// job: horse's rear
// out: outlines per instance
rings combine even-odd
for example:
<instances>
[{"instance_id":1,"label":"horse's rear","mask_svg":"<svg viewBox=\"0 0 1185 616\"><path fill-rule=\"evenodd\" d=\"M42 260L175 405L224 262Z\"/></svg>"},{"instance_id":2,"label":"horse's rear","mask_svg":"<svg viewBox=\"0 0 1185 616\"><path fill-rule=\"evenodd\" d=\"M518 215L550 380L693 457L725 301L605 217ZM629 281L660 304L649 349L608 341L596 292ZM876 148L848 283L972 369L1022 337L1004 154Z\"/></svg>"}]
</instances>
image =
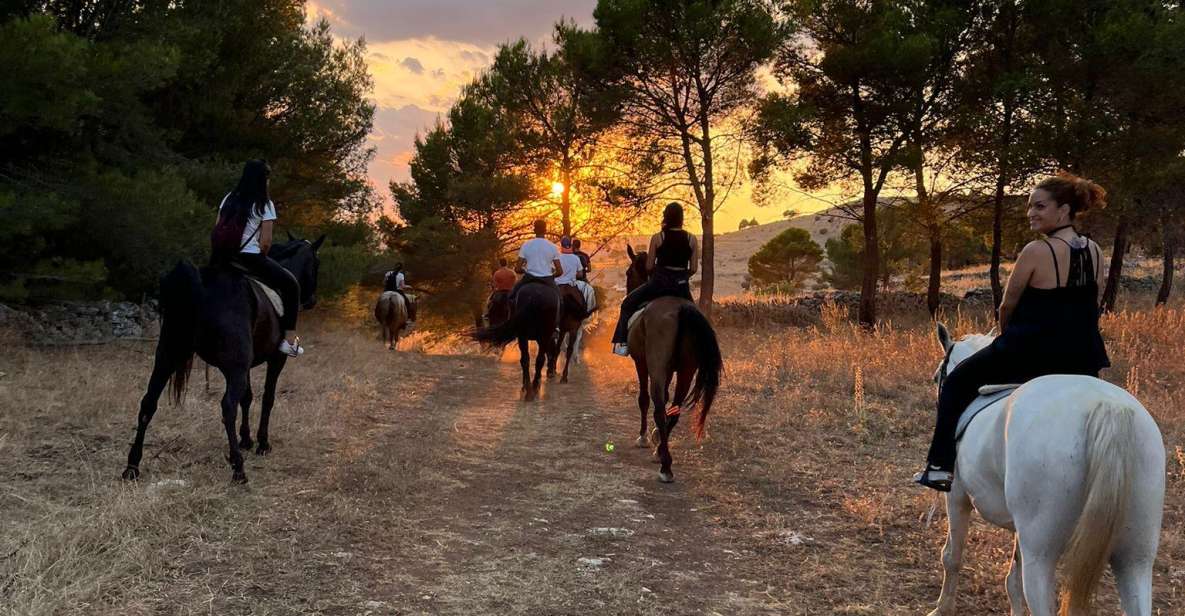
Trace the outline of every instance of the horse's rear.
<instances>
[{"instance_id":1,"label":"horse's rear","mask_svg":"<svg viewBox=\"0 0 1185 616\"><path fill-rule=\"evenodd\" d=\"M653 416L658 440L656 454L660 463L660 481L673 482L668 439L683 410L699 408L692 428L697 439L702 438L707 417L717 392L723 367L722 358L714 331L706 318L693 303L682 298L664 297L651 301L629 333L629 349L638 374L641 427L637 443L640 447L646 444L647 408L653 402ZM676 381L674 396L669 398L667 393L672 379Z\"/></svg>"},{"instance_id":2,"label":"horse's rear","mask_svg":"<svg viewBox=\"0 0 1185 616\"><path fill-rule=\"evenodd\" d=\"M380 325L382 331L383 341L387 348L393 350L397 347L401 331L407 323L408 315L407 308L401 295L393 291L386 291L380 295L375 307L375 317Z\"/></svg>"},{"instance_id":3,"label":"horse's rear","mask_svg":"<svg viewBox=\"0 0 1185 616\"><path fill-rule=\"evenodd\" d=\"M951 542L947 549L947 578L938 613L953 613L953 577L959 561L971 500L987 521L1019 533L1014 568L1007 583L1015 614L1022 609L1021 594L1034 616L1052 616L1057 608L1057 566L1061 562L1065 581L1061 596L1062 615L1087 615L1102 571L1110 563L1117 581L1125 614L1131 616L1151 615L1152 568L1159 540L1164 493L1164 450L1161 435L1153 419L1136 399L1119 387L1089 376L1053 375L1035 379L1022 386L1003 405L974 418L962 441L950 504Z\"/></svg>"},{"instance_id":4,"label":"horse's rear","mask_svg":"<svg viewBox=\"0 0 1185 616\"><path fill-rule=\"evenodd\" d=\"M554 287L540 283L527 283L520 288L516 296L515 306L509 319L500 324L478 329L470 334L473 339L487 347L503 347L511 341L517 340L520 352L520 365L522 370L524 398L532 401L539 393L543 366L555 343L555 334L559 305L559 295ZM529 344L530 340L539 343L533 380L530 375L530 359Z\"/></svg>"}]
</instances>

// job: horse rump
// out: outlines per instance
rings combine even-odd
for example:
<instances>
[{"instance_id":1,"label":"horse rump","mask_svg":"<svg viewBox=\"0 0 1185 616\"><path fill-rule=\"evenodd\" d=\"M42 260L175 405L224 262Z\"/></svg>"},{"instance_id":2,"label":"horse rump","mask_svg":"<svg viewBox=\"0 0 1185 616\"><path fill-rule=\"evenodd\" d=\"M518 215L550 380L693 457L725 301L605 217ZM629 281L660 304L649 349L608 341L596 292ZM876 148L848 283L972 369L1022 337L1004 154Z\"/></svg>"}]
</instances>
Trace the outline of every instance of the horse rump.
<instances>
[{"instance_id":1,"label":"horse rump","mask_svg":"<svg viewBox=\"0 0 1185 616\"><path fill-rule=\"evenodd\" d=\"M694 383L688 395L686 406L700 405L692 428L697 440L702 440L707 416L718 390L720 379L723 369L723 361L715 332L706 317L691 303L686 303L680 307L678 315L678 331L676 348L680 348L685 337L690 337L690 344L697 368Z\"/></svg>"},{"instance_id":2,"label":"horse rump","mask_svg":"<svg viewBox=\"0 0 1185 616\"><path fill-rule=\"evenodd\" d=\"M185 392L193 362L194 345L203 289L201 276L198 270L191 262L182 261L160 280L161 332L157 347L156 362L165 361L170 368L170 396L175 404L179 404Z\"/></svg>"}]
</instances>

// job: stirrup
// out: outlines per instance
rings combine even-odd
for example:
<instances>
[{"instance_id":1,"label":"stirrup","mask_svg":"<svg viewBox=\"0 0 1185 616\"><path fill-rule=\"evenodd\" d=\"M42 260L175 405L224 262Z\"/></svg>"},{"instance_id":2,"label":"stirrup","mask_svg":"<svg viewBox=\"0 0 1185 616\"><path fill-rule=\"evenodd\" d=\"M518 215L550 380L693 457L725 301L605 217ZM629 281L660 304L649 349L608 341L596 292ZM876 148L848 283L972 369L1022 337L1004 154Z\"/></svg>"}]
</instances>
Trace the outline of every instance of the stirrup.
<instances>
[{"instance_id":1,"label":"stirrup","mask_svg":"<svg viewBox=\"0 0 1185 616\"><path fill-rule=\"evenodd\" d=\"M950 492L953 479L953 473L932 467L927 467L926 469L918 473L913 476L913 481L923 486L942 492Z\"/></svg>"}]
</instances>

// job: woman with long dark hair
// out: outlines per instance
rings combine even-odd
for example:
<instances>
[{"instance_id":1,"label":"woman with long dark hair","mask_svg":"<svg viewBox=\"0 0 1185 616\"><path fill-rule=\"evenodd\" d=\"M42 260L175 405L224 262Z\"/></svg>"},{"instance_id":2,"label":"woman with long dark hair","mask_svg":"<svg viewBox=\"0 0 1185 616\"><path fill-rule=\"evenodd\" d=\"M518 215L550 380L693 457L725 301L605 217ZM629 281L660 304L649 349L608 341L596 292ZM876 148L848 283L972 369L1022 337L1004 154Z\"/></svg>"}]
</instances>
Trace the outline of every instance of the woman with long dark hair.
<instances>
[{"instance_id":1,"label":"woman with long dark hair","mask_svg":"<svg viewBox=\"0 0 1185 616\"><path fill-rule=\"evenodd\" d=\"M646 260L646 268L651 278L623 299L619 317L612 340L614 354L628 356L628 322L635 312L645 303L664 296L674 296L692 300L689 278L696 273L700 257L700 248L696 237L683 229L683 208L678 202L671 202L665 208L663 214L662 229L650 239Z\"/></svg>"},{"instance_id":2,"label":"woman with long dark hair","mask_svg":"<svg viewBox=\"0 0 1185 616\"><path fill-rule=\"evenodd\" d=\"M1105 191L1094 182L1063 172L1039 182L1030 195L1028 213L1031 229L1045 236L1024 246L1010 275L998 314L1001 333L991 344L957 365L946 377L940 376L936 426L925 470L914 476L916 482L940 491L950 491L955 462L956 431L960 415L977 396L980 386L995 384L1018 384L1050 373L1098 376L1100 369L1110 365L1099 328L1099 303L1104 273L1099 245L1077 233L1073 223L1080 212L1105 206Z\"/></svg>"},{"instance_id":3,"label":"woman with long dark hair","mask_svg":"<svg viewBox=\"0 0 1185 616\"><path fill-rule=\"evenodd\" d=\"M267 256L272 244L274 222L277 218L275 207L269 196L270 167L263 160L251 160L245 164L242 175L235 188L225 196L219 207L219 220L215 232L214 261L231 260L280 294L284 313L279 320L285 335L278 350L295 358L304 352L295 331L299 304L300 289L297 279L279 263ZM235 238L230 238L229 244L218 245L219 229L239 229L243 230L235 246Z\"/></svg>"}]
</instances>

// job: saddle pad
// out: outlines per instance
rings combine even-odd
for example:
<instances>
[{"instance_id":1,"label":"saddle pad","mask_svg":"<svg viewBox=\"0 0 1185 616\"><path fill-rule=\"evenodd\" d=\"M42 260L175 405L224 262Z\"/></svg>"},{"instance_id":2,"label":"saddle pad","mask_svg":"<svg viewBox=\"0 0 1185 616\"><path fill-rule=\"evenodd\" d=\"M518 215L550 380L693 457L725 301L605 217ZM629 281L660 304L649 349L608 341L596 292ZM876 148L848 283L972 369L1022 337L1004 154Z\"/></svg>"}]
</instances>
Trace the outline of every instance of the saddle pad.
<instances>
[{"instance_id":1,"label":"saddle pad","mask_svg":"<svg viewBox=\"0 0 1185 616\"><path fill-rule=\"evenodd\" d=\"M1006 399L1020 385L990 385L979 388L980 395L966 409L960 417L956 431L956 442L960 440L970 423L976 415L988 408Z\"/></svg>"},{"instance_id":2,"label":"saddle pad","mask_svg":"<svg viewBox=\"0 0 1185 616\"><path fill-rule=\"evenodd\" d=\"M650 303L648 301L640 306L636 312L631 316L627 323L627 331L632 329L637 321L639 320Z\"/></svg>"},{"instance_id":3,"label":"saddle pad","mask_svg":"<svg viewBox=\"0 0 1185 616\"><path fill-rule=\"evenodd\" d=\"M284 316L284 311L282 301L278 293L270 287L254 277L248 276L248 280L252 283L257 291L262 293L272 304L278 317Z\"/></svg>"},{"instance_id":4,"label":"saddle pad","mask_svg":"<svg viewBox=\"0 0 1185 616\"><path fill-rule=\"evenodd\" d=\"M583 281L577 280L574 285L581 293L584 297L588 313L595 311L597 307L595 290L591 284Z\"/></svg>"}]
</instances>

